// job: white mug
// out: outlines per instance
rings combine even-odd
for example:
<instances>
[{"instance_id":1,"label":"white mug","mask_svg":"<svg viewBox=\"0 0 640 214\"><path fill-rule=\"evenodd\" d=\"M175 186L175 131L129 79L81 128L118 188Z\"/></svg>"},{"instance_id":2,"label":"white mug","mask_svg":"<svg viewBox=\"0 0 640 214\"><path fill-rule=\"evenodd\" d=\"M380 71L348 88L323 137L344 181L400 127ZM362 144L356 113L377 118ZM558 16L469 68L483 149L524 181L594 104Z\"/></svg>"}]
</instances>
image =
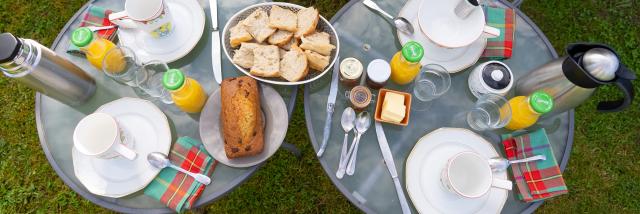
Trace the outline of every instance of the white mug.
<instances>
[{"instance_id":1,"label":"white mug","mask_svg":"<svg viewBox=\"0 0 640 214\"><path fill-rule=\"evenodd\" d=\"M459 2L454 9L454 13L459 17L463 19L466 19L476 8L480 6L480 0L460 0ZM485 37L490 38L494 38L500 36L500 30L496 28L486 25L485 25L483 29L483 30Z\"/></svg>"},{"instance_id":2,"label":"white mug","mask_svg":"<svg viewBox=\"0 0 640 214\"><path fill-rule=\"evenodd\" d=\"M172 17L168 8L163 0L126 0L125 5L125 10L120 12L109 14L109 20L120 27L127 28L136 28L148 33L154 38L163 38L168 36L173 29L172 21Z\"/></svg>"},{"instance_id":3,"label":"white mug","mask_svg":"<svg viewBox=\"0 0 640 214\"><path fill-rule=\"evenodd\" d=\"M108 159L122 156L130 160L134 160L137 155L134 151L124 145L128 138L130 142L130 138L113 117L104 113L94 113L87 116L80 121L74 130L73 137L74 146L76 150L83 154L103 159Z\"/></svg>"},{"instance_id":4,"label":"white mug","mask_svg":"<svg viewBox=\"0 0 640 214\"><path fill-rule=\"evenodd\" d=\"M512 181L500 179L494 177L487 159L473 152L461 152L452 157L448 162L441 175L441 181L444 187L451 192L459 196L466 198L476 198L481 197L489 192L490 188L493 187L510 190L512 189Z\"/></svg>"}]
</instances>

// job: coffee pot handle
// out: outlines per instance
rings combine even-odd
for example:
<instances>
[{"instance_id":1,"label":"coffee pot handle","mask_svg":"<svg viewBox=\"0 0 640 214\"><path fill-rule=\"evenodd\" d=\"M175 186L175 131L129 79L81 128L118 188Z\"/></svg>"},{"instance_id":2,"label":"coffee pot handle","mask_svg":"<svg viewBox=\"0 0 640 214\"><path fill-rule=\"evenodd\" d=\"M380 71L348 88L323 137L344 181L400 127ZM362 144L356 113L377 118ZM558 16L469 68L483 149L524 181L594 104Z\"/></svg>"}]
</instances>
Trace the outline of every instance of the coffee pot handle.
<instances>
[{"instance_id":1,"label":"coffee pot handle","mask_svg":"<svg viewBox=\"0 0 640 214\"><path fill-rule=\"evenodd\" d=\"M634 97L634 89L631 81L637 78L636 77L635 73L622 64L620 64L621 67L619 72L617 72L617 78L615 84L623 93L623 98L618 100L612 101L604 101L599 103L597 107L598 111L603 112L617 112L623 110L629 106L632 102Z\"/></svg>"}]
</instances>

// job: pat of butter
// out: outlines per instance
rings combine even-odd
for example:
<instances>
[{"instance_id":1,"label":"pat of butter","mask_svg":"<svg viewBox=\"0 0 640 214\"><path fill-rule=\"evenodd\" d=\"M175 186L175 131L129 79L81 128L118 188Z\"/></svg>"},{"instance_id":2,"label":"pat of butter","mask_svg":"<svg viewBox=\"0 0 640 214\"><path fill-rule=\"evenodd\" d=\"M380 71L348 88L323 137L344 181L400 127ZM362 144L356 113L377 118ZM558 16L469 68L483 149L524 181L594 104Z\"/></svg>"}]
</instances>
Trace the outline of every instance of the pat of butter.
<instances>
[{"instance_id":1,"label":"pat of butter","mask_svg":"<svg viewBox=\"0 0 640 214\"><path fill-rule=\"evenodd\" d=\"M387 92L383 103L382 108L381 119L386 121L398 123L402 121L405 117L406 110L406 106L404 105L404 101L405 97L403 95L391 92Z\"/></svg>"}]
</instances>

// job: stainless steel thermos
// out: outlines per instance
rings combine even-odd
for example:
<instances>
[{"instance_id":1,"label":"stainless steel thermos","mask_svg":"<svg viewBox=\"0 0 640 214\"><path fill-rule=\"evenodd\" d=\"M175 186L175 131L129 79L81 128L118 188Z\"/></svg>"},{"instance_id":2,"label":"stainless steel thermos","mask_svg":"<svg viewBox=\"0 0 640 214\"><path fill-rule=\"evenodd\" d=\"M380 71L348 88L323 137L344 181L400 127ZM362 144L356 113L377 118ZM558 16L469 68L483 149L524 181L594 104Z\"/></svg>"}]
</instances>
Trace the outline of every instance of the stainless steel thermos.
<instances>
[{"instance_id":1,"label":"stainless steel thermos","mask_svg":"<svg viewBox=\"0 0 640 214\"><path fill-rule=\"evenodd\" d=\"M95 80L83 70L69 61L56 54L56 53L33 40L18 38L9 33L2 33L0 36L0 70L8 77L15 79L21 83L52 98L72 106L81 104L87 101L94 93L96 89Z\"/></svg>"}]
</instances>

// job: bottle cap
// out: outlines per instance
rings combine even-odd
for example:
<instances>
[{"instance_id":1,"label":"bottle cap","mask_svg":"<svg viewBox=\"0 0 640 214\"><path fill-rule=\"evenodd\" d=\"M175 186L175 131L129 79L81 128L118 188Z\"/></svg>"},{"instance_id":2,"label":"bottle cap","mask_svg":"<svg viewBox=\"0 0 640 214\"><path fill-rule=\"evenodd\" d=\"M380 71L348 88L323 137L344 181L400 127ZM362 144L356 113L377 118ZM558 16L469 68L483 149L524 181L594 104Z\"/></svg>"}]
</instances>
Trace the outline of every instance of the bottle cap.
<instances>
[{"instance_id":1,"label":"bottle cap","mask_svg":"<svg viewBox=\"0 0 640 214\"><path fill-rule=\"evenodd\" d=\"M424 55L424 50L423 46L419 43L414 41L410 41L403 46L402 51L402 56L408 61L414 63L420 62Z\"/></svg>"},{"instance_id":2,"label":"bottle cap","mask_svg":"<svg viewBox=\"0 0 640 214\"><path fill-rule=\"evenodd\" d=\"M85 27L81 27L73 31L72 35L71 36L71 43L79 47L84 47L90 44L93 39L93 32L89 29Z\"/></svg>"},{"instance_id":3,"label":"bottle cap","mask_svg":"<svg viewBox=\"0 0 640 214\"><path fill-rule=\"evenodd\" d=\"M165 88L172 91L176 90L183 86L183 85L185 81L185 76L183 72L177 69L169 69L163 76L162 83Z\"/></svg>"},{"instance_id":4,"label":"bottle cap","mask_svg":"<svg viewBox=\"0 0 640 214\"><path fill-rule=\"evenodd\" d=\"M536 91L529 96L529 103L534 110L538 113L543 114L550 112L553 108L554 104L553 99L548 93L541 91Z\"/></svg>"},{"instance_id":5,"label":"bottle cap","mask_svg":"<svg viewBox=\"0 0 640 214\"><path fill-rule=\"evenodd\" d=\"M370 80L376 83L383 84L390 78L391 72L391 68L389 64L389 63L384 60L380 59L375 59L368 64L367 70L367 74Z\"/></svg>"}]
</instances>

